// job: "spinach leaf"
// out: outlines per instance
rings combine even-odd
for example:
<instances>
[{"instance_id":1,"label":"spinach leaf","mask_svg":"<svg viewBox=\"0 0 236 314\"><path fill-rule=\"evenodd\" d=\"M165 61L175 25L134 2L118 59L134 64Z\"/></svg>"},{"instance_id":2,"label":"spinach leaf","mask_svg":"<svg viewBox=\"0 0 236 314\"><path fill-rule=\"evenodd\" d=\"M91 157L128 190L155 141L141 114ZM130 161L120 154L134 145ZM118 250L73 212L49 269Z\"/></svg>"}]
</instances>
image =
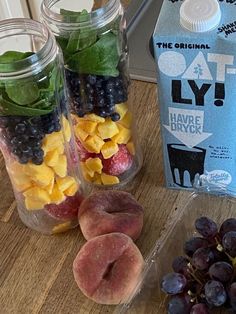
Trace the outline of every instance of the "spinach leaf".
<instances>
[{"instance_id":1,"label":"spinach leaf","mask_svg":"<svg viewBox=\"0 0 236 314\"><path fill-rule=\"evenodd\" d=\"M78 71L85 74L103 75L108 76L118 76L119 74L117 68L119 60L118 46L117 41L117 36L110 32L101 36L101 37L96 43L89 47L75 54L69 59L68 64L71 69Z\"/></svg>"},{"instance_id":2,"label":"spinach leaf","mask_svg":"<svg viewBox=\"0 0 236 314\"><path fill-rule=\"evenodd\" d=\"M34 102L39 98L39 89L36 83L32 82L27 82L29 83L24 82L16 81L15 80L14 85L6 85L6 92L9 98L15 102L17 104L22 106L26 105L28 106Z\"/></svg>"},{"instance_id":3,"label":"spinach leaf","mask_svg":"<svg viewBox=\"0 0 236 314\"><path fill-rule=\"evenodd\" d=\"M80 50L82 50L90 46L96 42L97 38L97 32L94 30L90 28L85 28L84 30L82 29L79 31L75 31L71 34L66 48L66 52L69 54L71 54L75 53Z\"/></svg>"},{"instance_id":4,"label":"spinach leaf","mask_svg":"<svg viewBox=\"0 0 236 314\"><path fill-rule=\"evenodd\" d=\"M10 63L25 59L30 56L34 54L33 52L26 52L12 51L8 51L1 55L0 56L0 64L3 64Z\"/></svg>"},{"instance_id":5,"label":"spinach leaf","mask_svg":"<svg viewBox=\"0 0 236 314\"><path fill-rule=\"evenodd\" d=\"M3 115L9 115L28 116L38 116L47 114L51 112L52 110L51 108L46 110L44 110L36 108L23 107L13 103L3 98L3 95L0 95L0 116ZM36 106L41 107L44 102L42 99L38 104L38 105Z\"/></svg>"}]
</instances>

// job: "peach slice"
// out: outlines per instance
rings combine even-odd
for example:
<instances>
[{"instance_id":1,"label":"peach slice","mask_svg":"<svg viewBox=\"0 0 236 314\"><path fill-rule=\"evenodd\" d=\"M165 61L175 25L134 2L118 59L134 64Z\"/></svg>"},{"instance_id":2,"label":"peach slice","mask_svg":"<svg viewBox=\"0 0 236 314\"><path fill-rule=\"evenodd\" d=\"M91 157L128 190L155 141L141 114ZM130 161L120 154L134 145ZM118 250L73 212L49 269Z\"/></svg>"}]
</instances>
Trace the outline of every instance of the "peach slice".
<instances>
[{"instance_id":1,"label":"peach slice","mask_svg":"<svg viewBox=\"0 0 236 314\"><path fill-rule=\"evenodd\" d=\"M89 197L82 202L79 213L79 221L82 233L87 240L100 235L116 232L124 233L129 236L134 240L138 238L141 232L143 225L143 208L135 199L131 194L120 191L101 191L90 195Z\"/></svg>"},{"instance_id":2,"label":"peach slice","mask_svg":"<svg viewBox=\"0 0 236 314\"><path fill-rule=\"evenodd\" d=\"M83 246L76 257L73 264L73 272L76 283L85 296L100 304L118 304L126 302L138 284L144 264L143 258L137 246L133 243L132 239L125 235L120 233L114 233L110 234L104 235L92 239Z\"/></svg>"}]
</instances>

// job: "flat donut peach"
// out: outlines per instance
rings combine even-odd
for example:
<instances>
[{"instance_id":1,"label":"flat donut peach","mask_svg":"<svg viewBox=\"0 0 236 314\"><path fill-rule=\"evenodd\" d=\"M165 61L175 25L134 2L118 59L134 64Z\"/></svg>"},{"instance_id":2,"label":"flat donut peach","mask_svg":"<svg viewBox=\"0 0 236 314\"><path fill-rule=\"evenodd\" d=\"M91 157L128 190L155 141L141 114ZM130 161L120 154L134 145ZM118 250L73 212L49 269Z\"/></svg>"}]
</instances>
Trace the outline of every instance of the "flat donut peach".
<instances>
[{"instance_id":1,"label":"flat donut peach","mask_svg":"<svg viewBox=\"0 0 236 314\"><path fill-rule=\"evenodd\" d=\"M143 208L135 199L131 194L120 191L103 191L101 192L96 192L83 201L80 207L79 214L79 221L82 233L87 240L91 239L97 236L110 233L117 232L123 233L131 237L135 241L140 235L143 225Z\"/></svg>"},{"instance_id":2,"label":"flat donut peach","mask_svg":"<svg viewBox=\"0 0 236 314\"><path fill-rule=\"evenodd\" d=\"M143 258L139 250L133 242L132 239L124 234L118 233L111 233L94 238L88 241L81 249L75 259L73 265L73 272L76 283L85 296L100 304L115 304L124 303L128 298L138 283L144 263Z\"/></svg>"}]
</instances>

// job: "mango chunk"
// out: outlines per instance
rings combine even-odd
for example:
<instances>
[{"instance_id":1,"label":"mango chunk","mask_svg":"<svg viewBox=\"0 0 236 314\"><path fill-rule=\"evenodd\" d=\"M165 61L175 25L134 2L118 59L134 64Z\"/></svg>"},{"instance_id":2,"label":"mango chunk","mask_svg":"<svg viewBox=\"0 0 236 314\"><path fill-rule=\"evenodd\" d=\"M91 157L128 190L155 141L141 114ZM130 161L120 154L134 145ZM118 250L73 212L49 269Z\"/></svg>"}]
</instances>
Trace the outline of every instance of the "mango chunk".
<instances>
[{"instance_id":1,"label":"mango chunk","mask_svg":"<svg viewBox=\"0 0 236 314\"><path fill-rule=\"evenodd\" d=\"M53 167L52 167L55 172L59 177L64 178L66 176L67 172L67 159L65 155L60 155L58 159L58 163Z\"/></svg>"},{"instance_id":2,"label":"mango chunk","mask_svg":"<svg viewBox=\"0 0 236 314\"><path fill-rule=\"evenodd\" d=\"M135 155L135 146L133 142L129 142L129 144L128 142L126 146L131 155Z\"/></svg>"},{"instance_id":3,"label":"mango chunk","mask_svg":"<svg viewBox=\"0 0 236 314\"><path fill-rule=\"evenodd\" d=\"M118 126L119 128L119 133L113 137L112 136L112 141L113 141L118 144L127 144L129 141L131 137L131 131L128 129L120 125Z\"/></svg>"},{"instance_id":4,"label":"mango chunk","mask_svg":"<svg viewBox=\"0 0 236 314\"><path fill-rule=\"evenodd\" d=\"M50 183L48 183L50 184L45 187L44 186L44 190L45 190L50 194L51 194L55 183L55 181L54 177L53 177Z\"/></svg>"},{"instance_id":5,"label":"mango chunk","mask_svg":"<svg viewBox=\"0 0 236 314\"><path fill-rule=\"evenodd\" d=\"M132 115L130 111L127 111L127 112L123 118L124 119L122 119L117 122L126 128L130 129L132 124Z\"/></svg>"},{"instance_id":6,"label":"mango chunk","mask_svg":"<svg viewBox=\"0 0 236 314\"><path fill-rule=\"evenodd\" d=\"M99 116L95 114L89 114L85 115L83 119L93 121L99 123L103 123L105 122L105 118Z\"/></svg>"},{"instance_id":7,"label":"mango chunk","mask_svg":"<svg viewBox=\"0 0 236 314\"><path fill-rule=\"evenodd\" d=\"M46 156L45 156L44 160L46 164L47 165L51 167L54 167L58 162L59 157L59 153L57 149L54 149L54 150L47 152Z\"/></svg>"},{"instance_id":8,"label":"mango chunk","mask_svg":"<svg viewBox=\"0 0 236 314\"><path fill-rule=\"evenodd\" d=\"M68 221L67 222L57 225L54 227L53 226L52 233L52 234L56 234L65 232L70 229L71 223L72 222Z\"/></svg>"},{"instance_id":9,"label":"mango chunk","mask_svg":"<svg viewBox=\"0 0 236 314\"><path fill-rule=\"evenodd\" d=\"M120 118L121 119L123 119L126 114L128 110L128 105L125 103L119 103L121 104L117 104L115 107L115 110L118 114L119 112Z\"/></svg>"},{"instance_id":10,"label":"mango chunk","mask_svg":"<svg viewBox=\"0 0 236 314\"><path fill-rule=\"evenodd\" d=\"M87 120L83 120L81 119L78 123L79 128L82 129L82 130L90 135L93 135L95 132L97 126L97 122Z\"/></svg>"},{"instance_id":11,"label":"mango chunk","mask_svg":"<svg viewBox=\"0 0 236 314\"><path fill-rule=\"evenodd\" d=\"M84 131L80 126L81 125L77 125L74 127L75 135L75 136L83 141L87 140L85 139L90 135Z\"/></svg>"},{"instance_id":12,"label":"mango chunk","mask_svg":"<svg viewBox=\"0 0 236 314\"><path fill-rule=\"evenodd\" d=\"M60 144L62 145L59 145L56 149L59 155L62 155L64 153L65 149L65 147L63 143Z\"/></svg>"},{"instance_id":13,"label":"mango chunk","mask_svg":"<svg viewBox=\"0 0 236 314\"><path fill-rule=\"evenodd\" d=\"M63 136L62 131L58 131L60 132L55 132L51 134L45 136L44 140L43 141L43 149L45 153L49 151L53 150L59 147L64 143L64 139Z\"/></svg>"},{"instance_id":14,"label":"mango chunk","mask_svg":"<svg viewBox=\"0 0 236 314\"><path fill-rule=\"evenodd\" d=\"M32 185L30 177L25 174L25 166L22 165L16 162L7 167L7 169L10 175L12 182L14 186L17 191L22 192L27 189L31 187Z\"/></svg>"},{"instance_id":15,"label":"mango chunk","mask_svg":"<svg viewBox=\"0 0 236 314\"><path fill-rule=\"evenodd\" d=\"M104 185L111 185L118 184L120 182L118 177L105 174L106 173L102 173L101 176L101 180Z\"/></svg>"},{"instance_id":16,"label":"mango chunk","mask_svg":"<svg viewBox=\"0 0 236 314\"><path fill-rule=\"evenodd\" d=\"M87 167L86 163L84 162L82 162L80 163L82 171L84 177L88 179L90 179L94 177L94 171ZM88 177L89 175L89 178Z\"/></svg>"},{"instance_id":17,"label":"mango chunk","mask_svg":"<svg viewBox=\"0 0 236 314\"><path fill-rule=\"evenodd\" d=\"M60 191L64 192L66 190L75 183L76 183L75 179L72 177L68 176L63 178L58 178L56 179L57 185Z\"/></svg>"},{"instance_id":18,"label":"mango chunk","mask_svg":"<svg viewBox=\"0 0 236 314\"><path fill-rule=\"evenodd\" d=\"M91 158L87 159L85 163L88 169L89 169L94 172L96 172L100 174L101 174L103 166L102 162L100 158Z\"/></svg>"},{"instance_id":19,"label":"mango chunk","mask_svg":"<svg viewBox=\"0 0 236 314\"><path fill-rule=\"evenodd\" d=\"M114 136L119 133L119 130L116 124L116 123L109 119L103 123L98 125L98 130L99 134L102 139L108 139Z\"/></svg>"},{"instance_id":20,"label":"mango chunk","mask_svg":"<svg viewBox=\"0 0 236 314\"><path fill-rule=\"evenodd\" d=\"M101 149L105 142L98 136L96 135L92 136L89 136L85 141L83 144L83 145L89 152L94 153L98 153L102 150Z\"/></svg>"},{"instance_id":21,"label":"mango chunk","mask_svg":"<svg viewBox=\"0 0 236 314\"><path fill-rule=\"evenodd\" d=\"M112 157L113 155L117 153L119 149L118 145L114 142L112 141L108 141L107 143L106 141L102 148L101 152L103 156L104 159L108 159Z\"/></svg>"},{"instance_id":22,"label":"mango chunk","mask_svg":"<svg viewBox=\"0 0 236 314\"><path fill-rule=\"evenodd\" d=\"M32 199L38 202L44 203L45 204L49 204L50 202L50 197L48 192L38 187L32 187L23 193L23 196L24 194L25 198Z\"/></svg>"},{"instance_id":23,"label":"mango chunk","mask_svg":"<svg viewBox=\"0 0 236 314\"><path fill-rule=\"evenodd\" d=\"M46 204L43 202L39 202L41 201L34 200L30 198L25 198L25 203L26 209L30 211L37 210L42 210Z\"/></svg>"},{"instance_id":24,"label":"mango chunk","mask_svg":"<svg viewBox=\"0 0 236 314\"><path fill-rule=\"evenodd\" d=\"M51 203L58 204L59 204L65 200L66 198L63 193L63 192L60 191L57 185L58 184L55 184L52 192L50 196L51 200Z\"/></svg>"},{"instance_id":25,"label":"mango chunk","mask_svg":"<svg viewBox=\"0 0 236 314\"><path fill-rule=\"evenodd\" d=\"M98 185L102 185L101 175L100 175L97 173L96 173L93 179L93 183Z\"/></svg>"},{"instance_id":26,"label":"mango chunk","mask_svg":"<svg viewBox=\"0 0 236 314\"><path fill-rule=\"evenodd\" d=\"M70 142L71 138L71 129L69 121L64 117L66 116L63 116L62 121L63 128L64 132L65 140L68 142Z\"/></svg>"},{"instance_id":27,"label":"mango chunk","mask_svg":"<svg viewBox=\"0 0 236 314\"><path fill-rule=\"evenodd\" d=\"M74 196L78 190L79 186L77 182L74 182L69 188L64 191L64 194L67 196Z\"/></svg>"},{"instance_id":28,"label":"mango chunk","mask_svg":"<svg viewBox=\"0 0 236 314\"><path fill-rule=\"evenodd\" d=\"M25 172L31 179L33 181L39 186L44 187L48 185L52 182L52 180L54 177L54 173L51 168L50 168L46 165L44 163L41 165L35 165L31 163L28 163L25 167Z\"/></svg>"}]
</instances>

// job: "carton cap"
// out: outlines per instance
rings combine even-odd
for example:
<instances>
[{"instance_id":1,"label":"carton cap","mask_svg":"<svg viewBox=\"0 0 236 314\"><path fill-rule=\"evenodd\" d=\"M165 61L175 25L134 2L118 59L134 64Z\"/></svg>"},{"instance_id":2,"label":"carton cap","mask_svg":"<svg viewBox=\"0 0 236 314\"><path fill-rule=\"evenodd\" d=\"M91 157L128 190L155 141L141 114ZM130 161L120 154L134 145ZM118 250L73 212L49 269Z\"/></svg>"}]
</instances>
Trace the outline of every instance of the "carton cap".
<instances>
[{"instance_id":1,"label":"carton cap","mask_svg":"<svg viewBox=\"0 0 236 314\"><path fill-rule=\"evenodd\" d=\"M181 25L190 31L195 32L206 32L211 30L218 26L221 18L221 10L219 4L217 0L185 0L181 6L180 11L180 21Z\"/></svg>"}]
</instances>

